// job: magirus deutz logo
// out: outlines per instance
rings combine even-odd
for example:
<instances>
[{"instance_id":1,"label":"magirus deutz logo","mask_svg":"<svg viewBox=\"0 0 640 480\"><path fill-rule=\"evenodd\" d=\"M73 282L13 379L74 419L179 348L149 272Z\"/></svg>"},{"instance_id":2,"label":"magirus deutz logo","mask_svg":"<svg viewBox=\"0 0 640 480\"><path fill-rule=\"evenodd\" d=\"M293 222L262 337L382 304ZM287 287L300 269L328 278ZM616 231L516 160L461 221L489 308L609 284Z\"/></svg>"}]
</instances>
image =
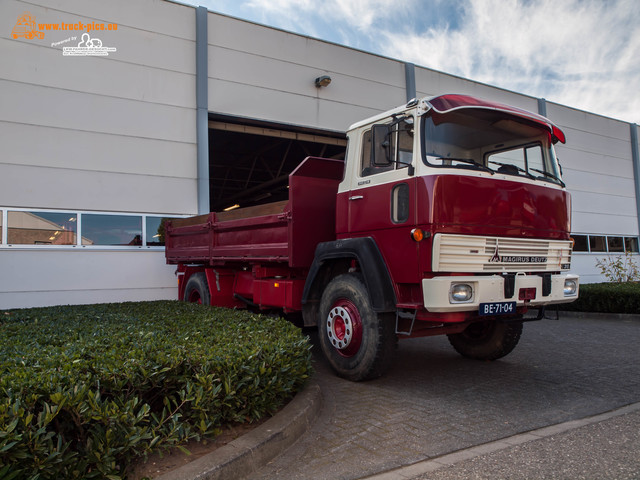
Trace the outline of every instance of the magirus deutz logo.
<instances>
[{"instance_id":1,"label":"magirus deutz logo","mask_svg":"<svg viewBox=\"0 0 640 480\"><path fill-rule=\"evenodd\" d=\"M547 257L543 256L518 256L500 255L498 246L496 246L495 252L488 262L499 263L547 263Z\"/></svg>"}]
</instances>

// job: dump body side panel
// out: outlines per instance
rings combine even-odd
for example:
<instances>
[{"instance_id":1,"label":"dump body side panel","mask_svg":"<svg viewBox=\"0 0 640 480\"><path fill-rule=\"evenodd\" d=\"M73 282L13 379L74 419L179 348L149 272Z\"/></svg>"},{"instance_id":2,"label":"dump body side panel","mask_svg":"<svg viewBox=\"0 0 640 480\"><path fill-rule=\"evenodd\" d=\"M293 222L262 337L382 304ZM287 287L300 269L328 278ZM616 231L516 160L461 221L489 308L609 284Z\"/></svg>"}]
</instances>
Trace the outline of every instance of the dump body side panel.
<instances>
[{"instance_id":1,"label":"dump body side panel","mask_svg":"<svg viewBox=\"0 0 640 480\"><path fill-rule=\"evenodd\" d=\"M339 183L342 179L344 168L344 161L328 159L309 157L289 177L290 190L291 226L289 233L289 245L290 249L289 266L297 268L308 268L312 264L316 247L319 243L334 240L335 236L336 210L336 197Z\"/></svg>"},{"instance_id":2,"label":"dump body side panel","mask_svg":"<svg viewBox=\"0 0 640 480\"><path fill-rule=\"evenodd\" d=\"M215 265L229 261L242 261L247 259L269 261L288 261L288 227L287 202L279 202L261 210L262 215L243 218L243 214L251 214L250 208L245 211L237 211L234 217L221 221L218 217L225 218L225 214L230 212L215 213L186 219L174 220L167 223L166 230L166 258L168 264L191 263Z\"/></svg>"},{"instance_id":3,"label":"dump body side panel","mask_svg":"<svg viewBox=\"0 0 640 480\"><path fill-rule=\"evenodd\" d=\"M307 157L290 176L290 201L280 202L239 209L227 212L217 212L190 218L169 221L166 230L166 257L169 264L190 263L214 266L266 263L282 263L295 268L308 268L312 262L315 249L318 243L335 239L335 207L337 187L342 177L343 161L313 157Z\"/></svg>"}]
</instances>

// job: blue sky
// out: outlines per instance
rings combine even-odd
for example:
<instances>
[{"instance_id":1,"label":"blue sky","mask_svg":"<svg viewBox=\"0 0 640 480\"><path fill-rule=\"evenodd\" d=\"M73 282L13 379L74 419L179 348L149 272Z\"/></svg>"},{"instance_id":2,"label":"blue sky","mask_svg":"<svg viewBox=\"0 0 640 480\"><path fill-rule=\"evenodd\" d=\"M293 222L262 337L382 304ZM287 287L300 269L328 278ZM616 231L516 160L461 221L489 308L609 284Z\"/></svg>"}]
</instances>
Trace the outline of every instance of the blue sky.
<instances>
[{"instance_id":1,"label":"blue sky","mask_svg":"<svg viewBox=\"0 0 640 480\"><path fill-rule=\"evenodd\" d=\"M314 0L182 0L206 6L209 10L368 51L522 93L629 122L640 123L640 1L634 0Z\"/></svg>"}]
</instances>

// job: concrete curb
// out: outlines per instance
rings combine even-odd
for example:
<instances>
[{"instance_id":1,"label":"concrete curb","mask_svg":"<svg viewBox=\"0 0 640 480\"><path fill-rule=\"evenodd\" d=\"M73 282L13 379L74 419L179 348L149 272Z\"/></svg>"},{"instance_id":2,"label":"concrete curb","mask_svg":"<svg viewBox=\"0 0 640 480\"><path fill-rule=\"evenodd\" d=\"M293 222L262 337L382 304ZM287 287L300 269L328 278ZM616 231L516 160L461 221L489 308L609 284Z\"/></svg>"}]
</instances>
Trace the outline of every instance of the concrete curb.
<instances>
[{"instance_id":1,"label":"concrete curb","mask_svg":"<svg viewBox=\"0 0 640 480\"><path fill-rule=\"evenodd\" d=\"M188 464L155 478L155 480L223 480L240 479L256 471L289 447L306 431L316 418L320 410L322 399L321 391L319 385L312 382L276 415L255 429L224 446Z\"/></svg>"}]
</instances>

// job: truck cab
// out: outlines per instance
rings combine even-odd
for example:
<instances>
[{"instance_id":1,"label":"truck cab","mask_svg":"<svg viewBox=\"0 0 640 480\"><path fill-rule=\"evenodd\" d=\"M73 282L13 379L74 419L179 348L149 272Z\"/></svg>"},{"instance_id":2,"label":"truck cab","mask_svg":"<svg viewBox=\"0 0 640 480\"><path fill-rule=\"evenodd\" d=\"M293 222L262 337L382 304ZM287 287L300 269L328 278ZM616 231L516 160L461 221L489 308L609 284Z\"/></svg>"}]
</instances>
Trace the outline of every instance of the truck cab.
<instances>
[{"instance_id":1,"label":"truck cab","mask_svg":"<svg viewBox=\"0 0 640 480\"><path fill-rule=\"evenodd\" d=\"M342 376L358 375L367 328L379 340L378 360L371 360L371 373L384 369L385 358L393 356L391 344L398 338L445 334L456 351L469 358L493 361L510 353L518 343L528 308L537 308L537 316L527 320L543 318L545 306L573 301L578 297L579 278L569 273L573 243L570 237L571 200L563 182L554 149L556 142L566 142L563 132L547 118L520 109L463 95L445 95L410 101L407 105L353 125L348 132L349 145L344 177L338 187L336 214L336 243L317 247L317 262L338 257L336 244L355 254L348 273L331 281L345 284L333 291L331 283L321 297L318 315L321 345L331 364ZM368 303L356 300L359 295L368 297Z\"/></svg>"},{"instance_id":2,"label":"truck cab","mask_svg":"<svg viewBox=\"0 0 640 480\"><path fill-rule=\"evenodd\" d=\"M418 318L447 320L447 313L475 312L481 315L516 313L520 309L573 301L578 293L578 276L569 274L572 246L570 236L570 196L562 181L553 143L566 141L561 130L544 117L525 111L460 95L448 95L411 102L405 107L355 125L348 131L349 147L344 180L339 184L336 216L337 238L372 237L379 248L393 280L396 304L416 310Z\"/></svg>"}]
</instances>

